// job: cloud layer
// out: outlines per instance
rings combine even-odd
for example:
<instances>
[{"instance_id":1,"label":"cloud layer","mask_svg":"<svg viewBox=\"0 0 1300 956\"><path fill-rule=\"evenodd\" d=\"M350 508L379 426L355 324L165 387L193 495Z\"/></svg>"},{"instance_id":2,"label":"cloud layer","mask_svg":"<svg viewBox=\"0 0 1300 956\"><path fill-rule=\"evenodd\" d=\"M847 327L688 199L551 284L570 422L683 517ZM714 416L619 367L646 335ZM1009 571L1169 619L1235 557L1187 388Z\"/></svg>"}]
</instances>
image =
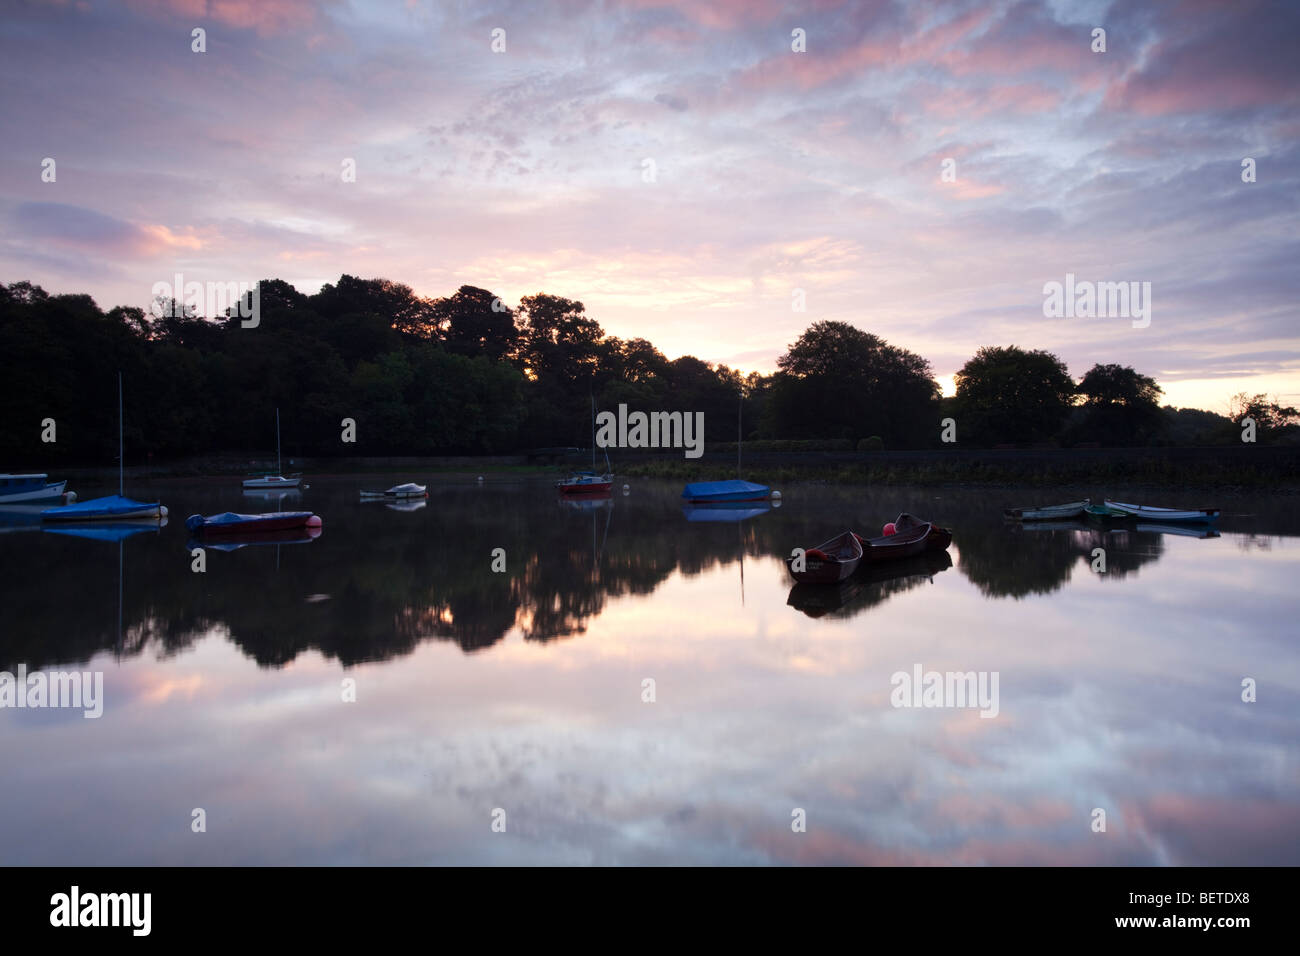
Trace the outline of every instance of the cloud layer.
<instances>
[{"instance_id":1,"label":"cloud layer","mask_svg":"<svg viewBox=\"0 0 1300 956\"><path fill-rule=\"evenodd\" d=\"M1159 378L1173 402L1217 408L1241 387L1300 399L1296 335L1300 107L1299 10L1293 4L1184 2L1161 4L664 2L356 5L226 0L137 0L125 5L39 3L9 13L0 33L6 135L0 143L0 282L30 277L53 291L91 291L103 305L146 303L152 283L179 270L198 280L280 276L308 290L343 273L390 276L435 296L471 281L512 299L543 290L583 300L611 334L648 337L666 351L765 370L811 320L846 320L930 357L943 377L986 343L1054 349L1078 375L1096 361L1123 361ZM1087 279L1152 281L1155 308L1149 329L1110 319L1045 320L1041 286L1070 272ZM205 29L206 53L192 53L193 29ZM41 181L43 159L56 160L57 181ZM1244 158L1255 160L1257 182L1242 182ZM1105 29L1106 52L1093 52L1095 28ZM793 311L794 289L804 289L807 312ZM346 159L356 161L355 183L340 176Z\"/></svg>"}]
</instances>

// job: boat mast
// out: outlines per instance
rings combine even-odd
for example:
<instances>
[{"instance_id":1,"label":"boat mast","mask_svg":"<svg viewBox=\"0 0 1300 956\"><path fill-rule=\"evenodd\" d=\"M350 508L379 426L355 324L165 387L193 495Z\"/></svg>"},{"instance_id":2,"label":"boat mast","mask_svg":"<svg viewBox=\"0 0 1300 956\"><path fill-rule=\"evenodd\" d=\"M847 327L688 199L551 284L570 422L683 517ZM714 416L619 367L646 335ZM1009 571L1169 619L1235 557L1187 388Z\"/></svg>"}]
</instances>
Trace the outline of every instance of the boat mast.
<instances>
[{"instance_id":1,"label":"boat mast","mask_svg":"<svg viewBox=\"0 0 1300 956\"><path fill-rule=\"evenodd\" d=\"M592 472L595 473L596 469L596 416L594 400L594 391L590 395L591 399L592 421Z\"/></svg>"},{"instance_id":2,"label":"boat mast","mask_svg":"<svg viewBox=\"0 0 1300 956\"><path fill-rule=\"evenodd\" d=\"M742 422L743 408L743 386L738 401L738 430L737 453L737 478L741 479L741 444L743 440Z\"/></svg>"},{"instance_id":3,"label":"boat mast","mask_svg":"<svg viewBox=\"0 0 1300 956\"><path fill-rule=\"evenodd\" d=\"M119 369L119 487L119 497L124 497L124 454L123 421L122 382L122 375Z\"/></svg>"},{"instance_id":4,"label":"boat mast","mask_svg":"<svg viewBox=\"0 0 1300 956\"><path fill-rule=\"evenodd\" d=\"M282 475L281 454L280 431L280 416L278 406L276 410L277 424L277 476Z\"/></svg>"}]
</instances>

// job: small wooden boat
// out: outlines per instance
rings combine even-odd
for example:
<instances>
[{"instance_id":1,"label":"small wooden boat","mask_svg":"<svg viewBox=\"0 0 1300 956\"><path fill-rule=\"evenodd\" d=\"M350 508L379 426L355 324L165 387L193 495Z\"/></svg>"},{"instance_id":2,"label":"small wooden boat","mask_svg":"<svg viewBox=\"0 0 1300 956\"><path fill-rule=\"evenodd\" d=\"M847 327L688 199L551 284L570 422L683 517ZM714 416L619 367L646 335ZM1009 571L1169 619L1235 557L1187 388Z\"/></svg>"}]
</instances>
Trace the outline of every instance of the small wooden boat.
<instances>
[{"instance_id":1,"label":"small wooden boat","mask_svg":"<svg viewBox=\"0 0 1300 956\"><path fill-rule=\"evenodd\" d=\"M853 532L847 531L813 548L807 549L803 556L804 570L795 570L796 557L792 556L786 558L787 567L796 581L802 584L834 584L844 580L856 571L863 556L863 542Z\"/></svg>"},{"instance_id":2,"label":"small wooden boat","mask_svg":"<svg viewBox=\"0 0 1300 956\"><path fill-rule=\"evenodd\" d=\"M763 501L771 497L769 486L737 479L732 480L690 483L686 485L681 496L683 500L693 503Z\"/></svg>"},{"instance_id":3,"label":"small wooden boat","mask_svg":"<svg viewBox=\"0 0 1300 956\"><path fill-rule=\"evenodd\" d=\"M411 483L403 483L395 486L385 491L379 492L362 490L360 494L362 499L369 500L423 498L428 497L427 486Z\"/></svg>"},{"instance_id":4,"label":"small wooden boat","mask_svg":"<svg viewBox=\"0 0 1300 956\"><path fill-rule=\"evenodd\" d=\"M930 524L931 532L926 541L928 551L934 552L947 550L952 541L952 534L950 530L931 523L926 522L908 513L900 513L894 522L896 533L921 527L926 524Z\"/></svg>"},{"instance_id":5,"label":"small wooden boat","mask_svg":"<svg viewBox=\"0 0 1300 956\"><path fill-rule=\"evenodd\" d=\"M1208 523L1217 520L1220 514L1219 509L1196 509L1184 510L1117 502L1107 499L1104 504L1109 508L1121 510L1143 521L1194 523Z\"/></svg>"},{"instance_id":6,"label":"small wooden boat","mask_svg":"<svg viewBox=\"0 0 1300 956\"><path fill-rule=\"evenodd\" d=\"M933 532L933 525L929 523L922 524L899 531L892 535L868 539L857 536L863 548L863 563L870 564L907 558L926 553L932 546L929 540ZM939 541L944 540L941 534Z\"/></svg>"},{"instance_id":7,"label":"small wooden boat","mask_svg":"<svg viewBox=\"0 0 1300 956\"><path fill-rule=\"evenodd\" d=\"M37 474L0 474L0 505L7 504L32 503L57 500L63 496L67 481L48 482L48 475L43 473Z\"/></svg>"},{"instance_id":8,"label":"small wooden boat","mask_svg":"<svg viewBox=\"0 0 1300 956\"><path fill-rule=\"evenodd\" d=\"M1026 521L1041 520L1063 520L1081 516L1091 504L1091 500L1086 498L1081 501L1043 507L1039 508L1009 509L1004 510L1004 515L1009 519Z\"/></svg>"},{"instance_id":9,"label":"small wooden boat","mask_svg":"<svg viewBox=\"0 0 1300 956\"><path fill-rule=\"evenodd\" d=\"M208 517L192 514L184 524L190 532L196 534L240 534L279 532L302 528L321 528L321 519L310 512L278 512L259 514L243 514L228 512Z\"/></svg>"},{"instance_id":10,"label":"small wooden boat","mask_svg":"<svg viewBox=\"0 0 1300 956\"><path fill-rule=\"evenodd\" d=\"M1132 517L1131 513L1118 508L1113 507L1108 504L1101 504L1099 505L1089 505L1085 510L1085 516L1095 519L1124 519Z\"/></svg>"}]
</instances>

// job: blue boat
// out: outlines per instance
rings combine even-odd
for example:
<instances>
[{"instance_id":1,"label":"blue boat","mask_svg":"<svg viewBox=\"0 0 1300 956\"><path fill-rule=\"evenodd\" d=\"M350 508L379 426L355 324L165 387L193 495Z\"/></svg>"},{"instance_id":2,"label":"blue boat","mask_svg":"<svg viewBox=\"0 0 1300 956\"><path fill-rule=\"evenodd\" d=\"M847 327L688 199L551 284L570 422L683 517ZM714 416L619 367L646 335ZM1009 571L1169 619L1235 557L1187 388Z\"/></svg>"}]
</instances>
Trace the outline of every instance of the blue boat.
<instances>
[{"instance_id":1,"label":"blue boat","mask_svg":"<svg viewBox=\"0 0 1300 956\"><path fill-rule=\"evenodd\" d=\"M229 512L207 517L195 514L185 521L186 528L193 533L228 534L249 534L277 532L305 528L321 528L321 519L312 512L279 512L255 514L244 514Z\"/></svg>"},{"instance_id":2,"label":"blue boat","mask_svg":"<svg viewBox=\"0 0 1300 956\"><path fill-rule=\"evenodd\" d=\"M118 495L112 495L40 511L42 520L51 521L73 521L161 519L167 515L167 509L158 503L145 503Z\"/></svg>"},{"instance_id":3,"label":"blue boat","mask_svg":"<svg viewBox=\"0 0 1300 956\"><path fill-rule=\"evenodd\" d=\"M683 500L694 503L729 502L762 501L767 500L771 493L768 486L738 479L730 480L691 483L686 485L681 496Z\"/></svg>"}]
</instances>

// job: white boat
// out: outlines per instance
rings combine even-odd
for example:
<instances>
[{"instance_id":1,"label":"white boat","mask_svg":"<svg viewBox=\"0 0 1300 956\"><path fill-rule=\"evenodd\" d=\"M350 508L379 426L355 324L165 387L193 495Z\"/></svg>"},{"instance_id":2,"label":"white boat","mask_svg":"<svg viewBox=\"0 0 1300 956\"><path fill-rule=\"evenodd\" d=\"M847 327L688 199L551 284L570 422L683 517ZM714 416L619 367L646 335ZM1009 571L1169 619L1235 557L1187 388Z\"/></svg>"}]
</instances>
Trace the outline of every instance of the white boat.
<instances>
[{"instance_id":1,"label":"white boat","mask_svg":"<svg viewBox=\"0 0 1300 956\"><path fill-rule=\"evenodd\" d=\"M29 503L56 500L62 497L67 481L48 482L48 474L0 474L0 504Z\"/></svg>"},{"instance_id":2,"label":"white boat","mask_svg":"<svg viewBox=\"0 0 1300 956\"><path fill-rule=\"evenodd\" d=\"M1215 521L1220 515L1219 509L1198 509L1182 510L1136 504L1122 503L1106 499L1104 503L1109 508L1126 512L1133 517L1146 521L1184 522L1191 523L1207 523Z\"/></svg>"},{"instance_id":3,"label":"white boat","mask_svg":"<svg viewBox=\"0 0 1300 956\"><path fill-rule=\"evenodd\" d=\"M243 481L243 489L287 489L299 487L301 480L299 476L286 477L278 475L249 478Z\"/></svg>"},{"instance_id":4,"label":"white boat","mask_svg":"<svg viewBox=\"0 0 1300 956\"><path fill-rule=\"evenodd\" d=\"M274 475L266 475L248 478L243 481L243 489L259 489L294 488L298 487L301 481L301 476L294 476L286 477L282 475L281 456L280 425L279 409L277 408L276 413L277 447L277 467Z\"/></svg>"},{"instance_id":5,"label":"white boat","mask_svg":"<svg viewBox=\"0 0 1300 956\"><path fill-rule=\"evenodd\" d=\"M382 492L368 491L360 491L361 498L370 500L423 498L427 496L427 486L411 483L403 483Z\"/></svg>"}]
</instances>

